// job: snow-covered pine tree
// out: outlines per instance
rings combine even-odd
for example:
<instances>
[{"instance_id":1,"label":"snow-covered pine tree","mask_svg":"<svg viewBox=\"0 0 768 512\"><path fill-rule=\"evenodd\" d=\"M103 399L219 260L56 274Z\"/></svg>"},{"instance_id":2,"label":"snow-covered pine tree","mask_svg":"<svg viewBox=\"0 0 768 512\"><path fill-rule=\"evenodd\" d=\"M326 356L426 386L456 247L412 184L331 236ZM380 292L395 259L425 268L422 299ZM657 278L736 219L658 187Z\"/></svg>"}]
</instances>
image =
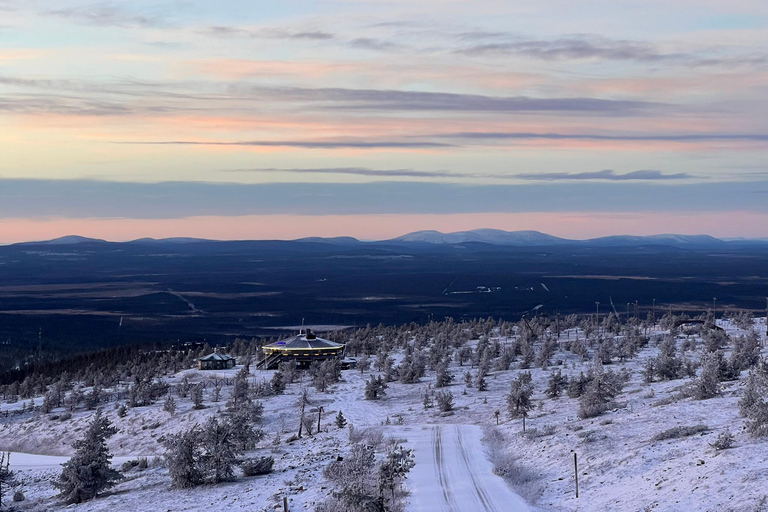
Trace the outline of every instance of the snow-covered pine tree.
<instances>
[{"instance_id":1,"label":"snow-covered pine tree","mask_svg":"<svg viewBox=\"0 0 768 512\"><path fill-rule=\"evenodd\" d=\"M60 490L60 495L68 504L79 503L92 499L104 490L114 485L121 477L120 473L110 467L111 455L105 441L117 432L100 408L95 413L92 421L87 430L83 439L77 441L72 445L76 450L75 455L63 465L63 469L57 480L53 482L54 487Z\"/></svg>"}]
</instances>

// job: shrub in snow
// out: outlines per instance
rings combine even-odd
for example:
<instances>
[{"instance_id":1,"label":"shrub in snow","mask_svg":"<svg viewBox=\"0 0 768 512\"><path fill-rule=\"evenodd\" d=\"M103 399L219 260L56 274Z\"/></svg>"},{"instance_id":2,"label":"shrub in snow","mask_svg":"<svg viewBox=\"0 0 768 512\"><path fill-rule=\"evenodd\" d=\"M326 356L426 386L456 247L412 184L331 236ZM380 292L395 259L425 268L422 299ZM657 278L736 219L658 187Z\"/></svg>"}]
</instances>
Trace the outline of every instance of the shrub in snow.
<instances>
[{"instance_id":1,"label":"shrub in snow","mask_svg":"<svg viewBox=\"0 0 768 512\"><path fill-rule=\"evenodd\" d=\"M707 329L703 337L705 350L708 352L715 352L724 348L728 345L729 338L725 331L718 329Z\"/></svg>"},{"instance_id":2,"label":"shrub in snow","mask_svg":"<svg viewBox=\"0 0 768 512\"><path fill-rule=\"evenodd\" d=\"M732 447L734 440L734 436L728 431L720 433L714 443L710 443L710 445L717 450L723 450Z\"/></svg>"},{"instance_id":3,"label":"shrub in snow","mask_svg":"<svg viewBox=\"0 0 768 512\"><path fill-rule=\"evenodd\" d=\"M445 359L439 363L436 370L436 376L435 387L439 388L447 386L452 382L454 378L453 374L449 371L448 366L448 361L449 360Z\"/></svg>"},{"instance_id":4,"label":"shrub in snow","mask_svg":"<svg viewBox=\"0 0 768 512\"><path fill-rule=\"evenodd\" d=\"M67 411L60 415L58 419L61 421L66 421L72 418L72 413L69 411Z\"/></svg>"},{"instance_id":5,"label":"shrub in snow","mask_svg":"<svg viewBox=\"0 0 768 512\"><path fill-rule=\"evenodd\" d=\"M415 464L412 450L406 449L399 445L395 445L388 451L385 459L379 467L378 478L378 483L379 489L382 494L386 491L390 497L390 503L396 503L396 491L401 483Z\"/></svg>"},{"instance_id":6,"label":"shrub in snow","mask_svg":"<svg viewBox=\"0 0 768 512\"><path fill-rule=\"evenodd\" d=\"M702 400L712 398L716 396L720 393L719 385L720 377L720 363L721 355L719 358L717 353L710 353L702 355L702 367L700 375L691 384L690 393L695 399Z\"/></svg>"},{"instance_id":7,"label":"shrub in snow","mask_svg":"<svg viewBox=\"0 0 768 512\"><path fill-rule=\"evenodd\" d=\"M274 465L274 458L270 456L268 457L262 457L244 460L240 465L244 475L247 476L256 476L271 473Z\"/></svg>"},{"instance_id":8,"label":"shrub in snow","mask_svg":"<svg viewBox=\"0 0 768 512\"><path fill-rule=\"evenodd\" d=\"M449 391L439 391L435 393L435 399L438 405L438 408L443 412L450 412L453 408L453 394Z\"/></svg>"},{"instance_id":9,"label":"shrub in snow","mask_svg":"<svg viewBox=\"0 0 768 512\"><path fill-rule=\"evenodd\" d=\"M148 461L147 457L142 457L138 459L138 469L140 470L144 470L148 468Z\"/></svg>"},{"instance_id":10,"label":"shrub in snow","mask_svg":"<svg viewBox=\"0 0 768 512\"><path fill-rule=\"evenodd\" d=\"M659 353L654 362L653 366L655 374L660 380L672 380L680 378L682 375L683 361L676 356L676 342L675 338L671 336L667 336L661 344ZM647 368L645 372L647 375Z\"/></svg>"},{"instance_id":11,"label":"shrub in snow","mask_svg":"<svg viewBox=\"0 0 768 512\"><path fill-rule=\"evenodd\" d=\"M760 356L760 341L756 332L752 331L746 336L741 336L734 341L734 348L729 362L731 367L737 372L751 368L759 362ZM750 317L749 322L751 326L752 321Z\"/></svg>"},{"instance_id":12,"label":"shrub in snow","mask_svg":"<svg viewBox=\"0 0 768 512\"><path fill-rule=\"evenodd\" d=\"M561 370L557 369L552 371L549 378L548 382L548 386L546 391L546 395L550 398L556 398L560 396L563 390L565 390L568 384L568 379L562 375Z\"/></svg>"},{"instance_id":13,"label":"shrub in snow","mask_svg":"<svg viewBox=\"0 0 768 512\"><path fill-rule=\"evenodd\" d=\"M184 432L168 435L163 442L165 449L164 455L173 487L180 488L188 488L204 483L204 475L199 463L202 453L201 445L199 441L200 435L200 427L196 425L191 429Z\"/></svg>"},{"instance_id":14,"label":"shrub in snow","mask_svg":"<svg viewBox=\"0 0 768 512\"><path fill-rule=\"evenodd\" d=\"M677 426L661 432L653 437L653 441L658 441L681 438L690 436L708 431L709 429L707 425L699 424L701 425L687 426Z\"/></svg>"},{"instance_id":15,"label":"shrub in snow","mask_svg":"<svg viewBox=\"0 0 768 512\"><path fill-rule=\"evenodd\" d=\"M366 380L365 391L365 400L374 400L378 399L386 394L385 390L388 386L384 379L380 376L377 377L371 376L367 382Z\"/></svg>"},{"instance_id":16,"label":"shrub in snow","mask_svg":"<svg viewBox=\"0 0 768 512\"><path fill-rule=\"evenodd\" d=\"M126 416L128 410L126 405L125 404L121 404L117 411L117 413L118 417L122 418Z\"/></svg>"},{"instance_id":17,"label":"shrub in snow","mask_svg":"<svg viewBox=\"0 0 768 512\"><path fill-rule=\"evenodd\" d=\"M599 415L610 409L613 405L614 398L621 392L626 381L626 375L622 374L617 374L610 370L605 371L599 361L590 369L587 376L588 382L584 388L584 391L579 400L580 404L578 415L582 419L594 417Z\"/></svg>"},{"instance_id":18,"label":"shrub in snow","mask_svg":"<svg viewBox=\"0 0 768 512\"><path fill-rule=\"evenodd\" d=\"M741 415L747 418L746 427L749 433L757 437L768 436L768 402L765 397L768 397L768 360L763 359L751 369L749 375L742 399L738 402Z\"/></svg>"},{"instance_id":19,"label":"shrub in snow","mask_svg":"<svg viewBox=\"0 0 768 512\"><path fill-rule=\"evenodd\" d=\"M119 473L111 468L110 462L112 457L107 447L106 440L117 432L99 408L95 414L93 419L86 432L84 438L75 442L73 446L76 450L75 455L63 465L63 469L57 480L53 482L54 487L60 490L60 495L68 504L79 503L92 499L104 490L114 485L121 477Z\"/></svg>"},{"instance_id":20,"label":"shrub in snow","mask_svg":"<svg viewBox=\"0 0 768 512\"><path fill-rule=\"evenodd\" d=\"M21 490L17 490L13 495L13 502L22 502L26 499L24 494Z\"/></svg>"},{"instance_id":21,"label":"shrub in snow","mask_svg":"<svg viewBox=\"0 0 768 512\"><path fill-rule=\"evenodd\" d=\"M477 371L475 384L478 390L482 392L487 390L487 384L485 379L486 375L485 371L482 368Z\"/></svg>"},{"instance_id":22,"label":"shrub in snow","mask_svg":"<svg viewBox=\"0 0 768 512\"><path fill-rule=\"evenodd\" d=\"M164 406L163 408L165 412L168 412L171 416L175 414L176 408L176 402L174 398L169 394L165 401Z\"/></svg>"},{"instance_id":23,"label":"shrub in snow","mask_svg":"<svg viewBox=\"0 0 768 512\"><path fill-rule=\"evenodd\" d=\"M193 408L198 410L204 408L203 401L203 387L202 383L197 385L192 388L191 393L193 404Z\"/></svg>"},{"instance_id":24,"label":"shrub in snow","mask_svg":"<svg viewBox=\"0 0 768 512\"><path fill-rule=\"evenodd\" d=\"M284 393L286 388L285 375L278 369L273 375L270 384L273 393L278 395Z\"/></svg>"}]
</instances>

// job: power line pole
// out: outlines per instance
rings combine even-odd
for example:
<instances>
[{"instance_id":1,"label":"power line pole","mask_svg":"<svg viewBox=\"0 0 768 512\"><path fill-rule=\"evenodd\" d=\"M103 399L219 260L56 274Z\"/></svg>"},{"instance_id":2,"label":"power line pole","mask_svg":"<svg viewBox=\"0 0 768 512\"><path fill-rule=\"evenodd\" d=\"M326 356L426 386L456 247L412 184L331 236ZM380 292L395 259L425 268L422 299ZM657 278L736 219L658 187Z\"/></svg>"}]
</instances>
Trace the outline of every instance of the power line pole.
<instances>
[{"instance_id":1,"label":"power line pole","mask_svg":"<svg viewBox=\"0 0 768 512\"><path fill-rule=\"evenodd\" d=\"M599 335L599 305L600 303L596 301L595 303L596 305L596 316L595 325L598 332L598 337Z\"/></svg>"}]
</instances>

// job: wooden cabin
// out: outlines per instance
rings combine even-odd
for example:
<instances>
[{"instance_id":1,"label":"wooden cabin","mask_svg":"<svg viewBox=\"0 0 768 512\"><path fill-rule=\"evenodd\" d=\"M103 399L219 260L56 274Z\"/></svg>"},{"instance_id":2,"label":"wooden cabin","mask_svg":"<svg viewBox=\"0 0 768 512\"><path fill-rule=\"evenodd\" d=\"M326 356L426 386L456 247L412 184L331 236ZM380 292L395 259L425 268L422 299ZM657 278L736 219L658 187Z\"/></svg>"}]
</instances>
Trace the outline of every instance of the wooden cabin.
<instances>
[{"instance_id":1,"label":"wooden cabin","mask_svg":"<svg viewBox=\"0 0 768 512\"><path fill-rule=\"evenodd\" d=\"M213 353L198 359L198 364L199 370L223 370L233 368L236 364L236 359L233 357L226 354L221 354L217 352Z\"/></svg>"}]
</instances>

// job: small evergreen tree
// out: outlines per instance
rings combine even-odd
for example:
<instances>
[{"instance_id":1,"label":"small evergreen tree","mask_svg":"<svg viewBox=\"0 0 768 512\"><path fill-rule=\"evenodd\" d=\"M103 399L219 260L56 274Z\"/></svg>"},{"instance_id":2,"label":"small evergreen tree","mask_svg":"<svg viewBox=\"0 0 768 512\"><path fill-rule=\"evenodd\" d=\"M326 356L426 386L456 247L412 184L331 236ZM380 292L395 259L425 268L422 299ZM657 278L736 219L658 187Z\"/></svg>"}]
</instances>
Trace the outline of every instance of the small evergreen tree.
<instances>
[{"instance_id":1,"label":"small evergreen tree","mask_svg":"<svg viewBox=\"0 0 768 512\"><path fill-rule=\"evenodd\" d=\"M448 412L452 410L454 405L453 402L454 395L449 391L439 391L435 393L435 399L441 412Z\"/></svg>"},{"instance_id":2,"label":"small evergreen tree","mask_svg":"<svg viewBox=\"0 0 768 512\"><path fill-rule=\"evenodd\" d=\"M562 392L566 388L568 384L567 377L563 376L560 369L558 369L551 372L548 382L548 386L546 391L546 395L550 398L556 398L560 396Z\"/></svg>"},{"instance_id":3,"label":"small evergreen tree","mask_svg":"<svg viewBox=\"0 0 768 512\"><path fill-rule=\"evenodd\" d=\"M513 419L523 416L527 416L527 414L533 407L531 400L533 392L532 380L530 372L522 372L511 384L511 388L507 398L507 409L509 417Z\"/></svg>"},{"instance_id":4,"label":"small evergreen tree","mask_svg":"<svg viewBox=\"0 0 768 512\"><path fill-rule=\"evenodd\" d=\"M347 425L347 421L345 417L343 415L341 410L340 409L335 419L335 423L336 425L339 429L343 429Z\"/></svg>"},{"instance_id":5,"label":"small evergreen tree","mask_svg":"<svg viewBox=\"0 0 768 512\"><path fill-rule=\"evenodd\" d=\"M198 410L204 408L203 401L203 387L202 383L197 385L192 388L191 393L193 404L193 408Z\"/></svg>"},{"instance_id":6,"label":"small evergreen tree","mask_svg":"<svg viewBox=\"0 0 768 512\"><path fill-rule=\"evenodd\" d=\"M385 390L388 386L385 380L380 376L376 377L371 375L370 380L366 381L365 390L365 400L376 400L386 395Z\"/></svg>"},{"instance_id":7,"label":"small evergreen tree","mask_svg":"<svg viewBox=\"0 0 768 512\"><path fill-rule=\"evenodd\" d=\"M104 490L114 485L122 476L110 467L111 456L105 441L117 431L99 409L96 413L83 439L77 441L72 445L76 450L75 455L63 465L63 469L57 480L53 482L54 487L60 490L60 495L68 504L79 503L92 499Z\"/></svg>"},{"instance_id":8,"label":"small evergreen tree","mask_svg":"<svg viewBox=\"0 0 768 512\"><path fill-rule=\"evenodd\" d=\"M165 449L164 457L172 480L172 486L176 488L190 488L204 483L204 477L199 464L202 454L200 440L200 427L196 425L187 431L168 435L163 442Z\"/></svg>"},{"instance_id":9,"label":"small evergreen tree","mask_svg":"<svg viewBox=\"0 0 768 512\"><path fill-rule=\"evenodd\" d=\"M692 383L691 389L693 397L699 400L709 399L717 396L720 392L719 387L720 359L716 353L705 353L702 358L702 369L700 375Z\"/></svg>"},{"instance_id":10,"label":"small evergreen tree","mask_svg":"<svg viewBox=\"0 0 768 512\"><path fill-rule=\"evenodd\" d=\"M747 419L746 426L749 433L756 437L761 437L768 436L768 398L768 360L761 360L756 366L751 369L749 375L742 399L738 402L741 415Z\"/></svg>"},{"instance_id":11,"label":"small evergreen tree","mask_svg":"<svg viewBox=\"0 0 768 512\"><path fill-rule=\"evenodd\" d=\"M169 394L166 399L163 407L164 411L169 413L172 417L175 413L176 409L176 402L174 398Z\"/></svg>"}]
</instances>

